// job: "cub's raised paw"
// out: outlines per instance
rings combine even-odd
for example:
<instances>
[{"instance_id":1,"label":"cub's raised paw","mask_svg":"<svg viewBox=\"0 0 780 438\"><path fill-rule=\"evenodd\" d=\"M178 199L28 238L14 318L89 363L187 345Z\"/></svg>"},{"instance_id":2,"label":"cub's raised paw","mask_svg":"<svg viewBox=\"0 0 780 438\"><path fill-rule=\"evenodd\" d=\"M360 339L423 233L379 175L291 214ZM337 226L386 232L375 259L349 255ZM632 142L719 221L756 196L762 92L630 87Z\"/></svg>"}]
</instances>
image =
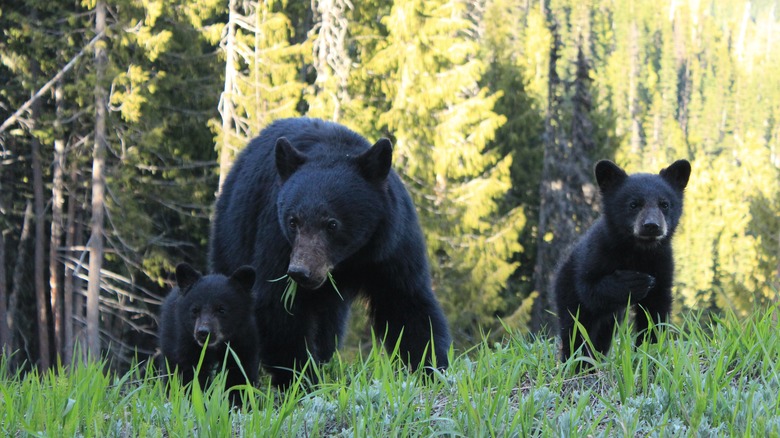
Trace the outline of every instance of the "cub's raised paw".
<instances>
[{"instance_id":1,"label":"cub's raised paw","mask_svg":"<svg viewBox=\"0 0 780 438\"><path fill-rule=\"evenodd\" d=\"M649 291L655 285L655 278L648 274L636 271L626 270L618 270L613 273L613 278L620 283L623 287L630 295L630 299L634 303L646 297Z\"/></svg>"}]
</instances>

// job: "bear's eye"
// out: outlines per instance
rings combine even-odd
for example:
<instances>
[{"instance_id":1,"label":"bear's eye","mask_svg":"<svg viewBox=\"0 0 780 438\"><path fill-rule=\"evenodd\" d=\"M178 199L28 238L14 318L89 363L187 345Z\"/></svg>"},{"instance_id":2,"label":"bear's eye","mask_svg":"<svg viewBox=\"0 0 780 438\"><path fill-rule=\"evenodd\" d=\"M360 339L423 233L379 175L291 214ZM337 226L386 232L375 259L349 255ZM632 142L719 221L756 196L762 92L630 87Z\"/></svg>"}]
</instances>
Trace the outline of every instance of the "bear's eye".
<instances>
[{"instance_id":1,"label":"bear's eye","mask_svg":"<svg viewBox=\"0 0 780 438\"><path fill-rule=\"evenodd\" d=\"M192 307L194 308L191 308L191 312L193 316L197 316L200 312L200 308L196 307Z\"/></svg>"},{"instance_id":2,"label":"bear's eye","mask_svg":"<svg viewBox=\"0 0 780 438\"><path fill-rule=\"evenodd\" d=\"M670 207L670 203L667 201L662 201L659 203L659 207L663 210L668 210Z\"/></svg>"},{"instance_id":3,"label":"bear's eye","mask_svg":"<svg viewBox=\"0 0 780 438\"><path fill-rule=\"evenodd\" d=\"M226 309L224 307L220 306L218 308L217 306L216 312L219 314L224 314L226 313Z\"/></svg>"},{"instance_id":4,"label":"bear's eye","mask_svg":"<svg viewBox=\"0 0 780 438\"><path fill-rule=\"evenodd\" d=\"M638 201L631 201L629 205L629 207L632 211L633 210L637 209L640 205Z\"/></svg>"},{"instance_id":5,"label":"bear's eye","mask_svg":"<svg viewBox=\"0 0 780 438\"><path fill-rule=\"evenodd\" d=\"M294 217L290 217L288 220L288 227L293 230L298 228L299 222L299 220L298 219Z\"/></svg>"},{"instance_id":6,"label":"bear's eye","mask_svg":"<svg viewBox=\"0 0 780 438\"><path fill-rule=\"evenodd\" d=\"M332 232L337 230L338 228L338 222L334 219L330 219L329 221L328 219L326 226L327 230Z\"/></svg>"}]
</instances>

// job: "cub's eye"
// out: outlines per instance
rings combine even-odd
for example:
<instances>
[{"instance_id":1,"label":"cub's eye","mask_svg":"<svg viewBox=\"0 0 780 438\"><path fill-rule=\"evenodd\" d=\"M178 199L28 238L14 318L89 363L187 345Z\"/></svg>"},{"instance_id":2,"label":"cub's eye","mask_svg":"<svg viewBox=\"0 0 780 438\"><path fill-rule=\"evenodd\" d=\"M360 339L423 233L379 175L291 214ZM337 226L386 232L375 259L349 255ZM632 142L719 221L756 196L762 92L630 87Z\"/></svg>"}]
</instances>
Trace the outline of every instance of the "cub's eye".
<instances>
[{"instance_id":1,"label":"cub's eye","mask_svg":"<svg viewBox=\"0 0 780 438\"><path fill-rule=\"evenodd\" d=\"M216 309L217 313L221 314L225 314L226 313L226 309L223 307L221 306Z\"/></svg>"},{"instance_id":2,"label":"cub's eye","mask_svg":"<svg viewBox=\"0 0 780 438\"><path fill-rule=\"evenodd\" d=\"M291 229L297 229L299 225L299 221L298 219L294 217L290 217L288 220L288 227Z\"/></svg>"},{"instance_id":3,"label":"cub's eye","mask_svg":"<svg viewBox=\"0 0 780 438\"><path fill-rule=\"evenodd\" d=\"M326 226L327 230L332 232L337 230L338 228L338 222L334 219L330 219L329 221L328 219Z\"/></svg>"},{"instance_id":4,"label":"cub's eye","mask_svg":"<svg viewBox=\"0 0 780 438\"><path fill-rule=\"evenodd\" d=\"M629 207L631 210L635 210L635 209L639 208L640 205L639 202L635 201L631 201L629 205Z\"/></svg>"},{"instance_id":5,"label":"cub's eye","mask_svg":"<svg viewBox=\"0 0 780 438\"><path fill-rule=\"evenodd\" d=\"M667 201L662 201L659 203L659 207L663 210L668 210L670 207L670 203Z\"/></svg>"},{"instance_id":6,"label":"cub's eye","mask_svg":"<svg viewBox=\"0 0 780 438\"><path fill-rule=\"evenodd\" d=\"M197 316L200 312L200 308L196 307L192 307L194 308L191 308L191 313L193 316Z\"/></svg>"}]
</instances>

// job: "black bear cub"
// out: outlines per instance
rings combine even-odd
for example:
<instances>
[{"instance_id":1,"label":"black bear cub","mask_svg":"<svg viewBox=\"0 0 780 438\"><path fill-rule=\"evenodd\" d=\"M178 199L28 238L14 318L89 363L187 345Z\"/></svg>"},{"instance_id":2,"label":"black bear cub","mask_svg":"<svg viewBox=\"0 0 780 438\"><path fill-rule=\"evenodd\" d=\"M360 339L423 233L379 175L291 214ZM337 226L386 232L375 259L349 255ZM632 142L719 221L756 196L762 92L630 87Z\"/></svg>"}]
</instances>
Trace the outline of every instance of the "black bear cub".
<instances>
[{"instance_id":1,"label":"black bear cub","mask_svg":"<svg viewBox=\"0 0 780 438\"><path fill-rule=\"evenodd\" d=\"M216 206L210 239L209 261L212 271L227 274L246 262L255 266L258 278L254 288L261 360L276 386L286 386L311 358L316 363L329 361L344 336L351 302L360 297L366 300L375 332L390 352L397 347L403 359L413 367L420 365L446 367L451 340L446 319L432 289L424 238L413 203L400 178L392 168L392 146L389 140L381 139L372 145L367 139L339 124L307 118L277 120L267 127L238 156L222 187ZM285 281L270 281L287 275L297 283L296 296L285 298Z\"/></svg>"},{"instance_id":2,"label":"black bear cub","mask_svg":"<svg viewBox=\"0 0 780 438\"><path fill-rule=\"evenodd\" d=\"M593 357L580 330L576 328L575 319L582 324L596 351L605 355L610 347L616 322L623 314L629 302L635 310L635 327L638 333L637 343L642 343L646 335L651 342L657 338L654 332L646 333L649 324L648 315L657 324L667 321L671 308L674 265L671 240L682 213L684 192L692 168L687 160L678 160L657 175L644 173L629 175L611 161L603 160L595 165L595 174L602 198L602 215L573 247L569 255L558 268L554 285L562 344L562 359L565 361L584 344L586 355Z\"/></svg>"},{"instance_id":3,"label":"black bear cub","mask_svg":"<svg viewBox=\"0 0 780 438\"><path fill-rule=\"evenodd\" d=\"M225 359L228 344L237 356L246 375L246 379L232 354L228 353L225 368L227 388L249 382L254 385L258 378L259 368L258 342L251 291L255 280L255 270L248 266L240 267L229 277L217 274L203 276L188 264L182 263L176 267L177 287L170 292L164 302L161 309L159 337L162 354L171 370L177 367L184 385L193 380L204 345L208 345L197 378L202 388L206 386L213 371L220 369ZM232 392L231 398L235 404L238 400L238 393Z\"/></svg>"}]
</instances>

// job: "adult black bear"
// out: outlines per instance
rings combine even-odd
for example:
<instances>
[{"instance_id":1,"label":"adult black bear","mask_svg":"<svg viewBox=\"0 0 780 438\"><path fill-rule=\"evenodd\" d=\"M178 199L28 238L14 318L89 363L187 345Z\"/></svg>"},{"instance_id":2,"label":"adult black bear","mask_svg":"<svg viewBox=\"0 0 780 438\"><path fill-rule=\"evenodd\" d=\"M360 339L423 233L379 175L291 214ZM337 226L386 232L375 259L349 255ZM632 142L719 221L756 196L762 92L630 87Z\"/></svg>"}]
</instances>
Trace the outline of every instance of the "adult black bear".
<instances>
[{"instance_id":1,"label":"adult black bear","mask_svg":"<svg viewBox=\"0 0 780 438\"><path fill-rule=\"evenodd\" d=\"M554 285L562 344L562 357L564 361L585 343L583 334L575 329L575 317L582 324L596 351L606 355L610 346L616 321L623 313L629 303L635 308L635 327L640 334L636 341L641 344L649 324L648 313L656 325L667 321L671 308L674 265L671 241L683 209L683 193L692 170L688 161L678 160L657 175L647 174L628 175L614 163L603 159L596 164L595 173L602 197L602 215L574 246L570 254L559 267ZM593 353L586 347L585 354L592 357ZM650 340L655 340L655 333L650 332Z\"/></svg>"},{"instance_id":2,"label":"adult black bear","mask_svg":"<svg viewBox=\"0 0 780 438\"><path fill-rule=\"evenodd\" d=\"M230 277L217 274L203 276L188 264L182 263L176 267L177 286L168 294L161 308L159 337L162 355L171 369L177 367L184 384L193 380L204 344L209 342L197 377L202 388L206 386L213 370L219 369L226 358L227 344L235 352L241 363L243 374L232 354L228 354L225 368L227 388L246 383L255 384L259 374L258 346L251 292L255 279L255 270L248 266L239 267ZM235 404L238 400L237 392L230 395Z\"/></svg>"},{"instance_id":3,"label":"adult black bear","mask_svg":"<svg viewBox=\"0 0 780 438\"><path fill-rule=\"evenodd\" d=\"M211 232L209 260L213 272L227 273L246 263L253 264L259 276L255 284L257 320L262 364L272 376L272 384L286 386L310 356L317 364L329 360L343 337L351 301L360 294L367 299L374 329L388 350L393 350L398 341L400 354L412 367L434 364L438 367L447 367L447 353L451 343L447 322L432 290L424 240L411 199L397 174L391 169L392 147L389 140L381 139L372 146L365 138L338 124L310 118L278 120L263 130L237 158L225 181L218 199ZM287 275L296 281L297 292L288 309L283 302L284 281L270 281Z\"/></svg>"}]
</instances>

